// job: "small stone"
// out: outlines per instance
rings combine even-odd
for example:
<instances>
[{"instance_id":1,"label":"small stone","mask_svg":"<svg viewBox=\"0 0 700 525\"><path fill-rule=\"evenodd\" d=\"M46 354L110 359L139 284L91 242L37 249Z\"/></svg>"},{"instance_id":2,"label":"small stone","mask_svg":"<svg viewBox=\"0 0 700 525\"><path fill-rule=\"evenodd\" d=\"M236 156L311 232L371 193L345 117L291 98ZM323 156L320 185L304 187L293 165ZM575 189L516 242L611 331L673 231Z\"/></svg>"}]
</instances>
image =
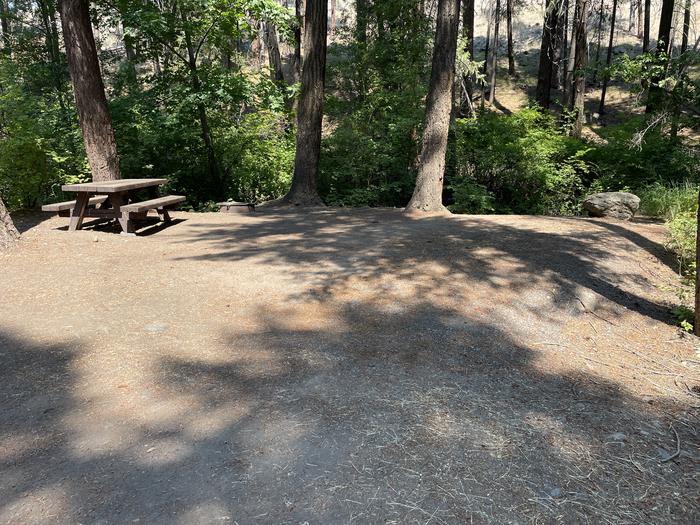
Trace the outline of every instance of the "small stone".
<instances>
[{"instance_id":1,"label":"small stone","mask_svg":"<svg viewBox=\"0 0 700 525\"><path fill-rule=\"evenodd\" d=\"M160 333L164 332L168 329L168 325L164 323L155 322L148 325L145 328L146 331L152 333Z\"/></svg>"},{"instance_id":2,"label":"small stone","mask_svg":"<svg viewBox=\"0 0 700 525\"><path fill-rule=\"evenodd\" d=\"M609 441L613 441L618 442L627 441L627 437L625 433L621 432L616 432L609 435L608 438Z\"/></svg>"},{"instance_id":3,"label":"small stone","mask_svg":"<svg viewBox=\"0 0 700 525\"><path fill-rule=\"evenodd\" d=\"M99 242L99 238L96 236L94 237L93 238L93 242Z\"/></svg>"}]
</instances>

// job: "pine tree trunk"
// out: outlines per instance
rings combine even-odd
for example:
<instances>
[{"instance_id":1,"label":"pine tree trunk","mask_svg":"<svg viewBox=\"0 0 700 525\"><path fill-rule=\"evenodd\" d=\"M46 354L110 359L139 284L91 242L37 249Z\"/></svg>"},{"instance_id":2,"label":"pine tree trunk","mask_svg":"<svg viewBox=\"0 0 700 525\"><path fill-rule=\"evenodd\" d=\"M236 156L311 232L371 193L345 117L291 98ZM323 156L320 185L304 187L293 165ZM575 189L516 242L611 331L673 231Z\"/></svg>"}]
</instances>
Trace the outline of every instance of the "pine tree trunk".
<instances>
[{"instance_id":1,"label":"pine tree trunk","mask_svg":"<svg viewBox=\"0 0 700 525\"><path fill-rule=\"evenodd\" d=\"M567 41L566 38L566 27L567 21L565 12L566 6L566 0L556 0L557 7L555 15L556 17L556 30L552 36L553 41L552 45L553 53L551 88L558 89L562 86L562 80L561 75L565 68L561 66L565 63Z\"/></svg>"},{"instance_id":2,"label":"pine tree trunk","mask_svg":"<svg viewBox=\"0 0 700 525\"><path fill-rule=\"evenodd\" d=\"M508 65L508 74L511 76L515 76L514 47L513 44L512 19L513 4L513 0L507 0L507 43Z\"/></svg>"},{"instance_id":3,"label":"pine tree trunk","mask_svg":"<svg viewBox=\"0 0 700 525\"><path fill-rule=\"evenodd\" d=\"M670 49L670 41L674 9L674 0L663 0L661 13L660 17L658 39L656 52L659 54L664 53L668 53ZM647 114L652 113L660 109L663 98L663 91L658 85L660 77L652 78L648 93L646 111Z\"/></svg>"},{"instance_id":4,"label":"pine tree trunk","mask_svg":"<svg viewBox=\"0 0 700 525\"><path fill-rule=\"evenodd\" d=\"M574 38L576 50L574 57L574 63L572 75L571 96L570 109L576 113L576 119L572 131L573 136L580 137L585 119L584 103L585 101L585 68L587 64L587 28L588 0L576 0L576 9L577 15L574 21Z\"/></svg>"},{"instance_id":5,"label":"pine tree trunk","mask_svg":"<svg viewBox=\"0 0 700 525\"><path fill-rule=\"evenodd\" d=\"M265 33L266 43L268 50L268 58L273 80L277 82L284 82L285 78L284 79L283 65L281 55L279 48L279 43L276 27L267 21L265 24Z\"/></svg>"},{"instance_id":6,"label":"pine tree trunk","mask_svg":"<svg viewBox=\"0 0 700 525\"><path fill-rule=\"evenodd\" d=\"M469 54L469 60L474 61L474 0L464 0L462 16L463 32L465 43L464 51ZM462 105L461 114L464 116L469 115L473 108L473 88L472 79L469 74L464 74L462 79L464 90L464 104Z\"/></svg>"},{"instance_id":7,"label":"pine tree trunk","mask_svg":"<svg viewBox=\"0 0 700 525\"><path fill-rule=\"evenodd\" d=\"M295 0L295 13L296 23L294 27L294 39L295 43L293 64L294 78L294 82L297 83L301 81L302 48L302 36L304 21L303 22L304 4L304 0Z\"/></svg>"},{"instance_id":8,"label":"pine tree trunk","mask_svg":"<svg viewBox=\"0 0 700 525\"><path fill-rule=\"evenodd\" d=\"M460 14L460 0L439 0L438 5L436 32L429 91L427 100L425 122L420 160L414 192L406 211L435 212L447 212L442 203L442 196L445 162L452 105L452 92L454 85L456 54Z\"/></svg>"},{"instance_id":9,"label":"pine tree trunk","mask_svg":"<svg viewBox=\"0 0 700 525\"><path fill-rule=\"evenodd\" d=\"M606 59L606 68L610 68L612 60L613 48L615 31L617 4L619 0L613 0L611 19L611 24L609 41ZM609 78L609 74L606 70L603 81L599 109L599 114L602 115L605 111L605 100Z\"/></svg>"},{"instance_id":10,"label":"pine tree trunk","mask_svg":"<svg viewBox=\"0 0 700 525\"><path fill-rule=\"evenodd\" d=\"M279 203L297 206L323 206L317 191L317 185L321 144L325 81L328 19L328 9L327 0L306 0L306 6L303 39L303 57L301 79L301 90L298 103L295 166L291 189L286 196Z\"/></svg>"},{"instance_id":11,"label":"pine tree trunk","mask_svg":"<svg viewBox=\"0 0 700 525\"><path fill-rule=\"evenodd\" d=\"M644 20L643 39L642 52L645 53L649 50L650 34L650 20L651 0L644 0Z\"/></svg>"},{"instance_id":12,"label":"pine tree trunk","mask_svg":"<svg viewBox=\"0 0 700 525\"><path fill-rule=\"evenodd\" d=\"M9 248L12 245L18 240L20 235L15 227L11 218L1 198L0 199L0 250Z\"/></svg>"},{"instance_id":13,"label":"pine tree trunk","mask_svg":"<svg viewBox=\"0 0 700 525\"><path fill-rule=\"evenodd\" d=\"M574 0L573 12L573 16L571 19L571 36L569 40L569 47L567 59L566 72L564 87L565 98L571 99L573 79L573 73L575 69L576 45L576 22L578 19L578 8L579 4L578 0Z\"/></svg>"},{"instance_id":14,"label":"pine tree trunk","mask_svg":"<svg viewBox=\"0 0 700 525\"><path fill-rule=\"evenodd\" d=\"M2 33L2 52L8 55L11 55L11 39L9 17L9 4L7 0L0 0L0 29Z\"/></svg>"},{"instance_id":15,"label":"pine tree trunk","mask_svg":"<svg viewBox=\"0 0 700 525\"><path fill-rule=\"evenodd\" d=\"M644 18L644 0L637 0L637 38L641 40L643 36Z\"/></svg>"},{"instance_id":16,"label":"pine tree trunk","mask_svg":"<svg viewBox=\"0 0 700 525\"><path fill-rule=\"evenodd\" d=\"M499 36L500 15L501 7L501 0L496 0L496 6L494 28L493 44L491 48L491 61L490 80L489 103L493 105L495 101L497 70L498 58Z\"/></svg>"},{"instance_id":17,"label":"pine tree trunk","mask_svg":"<svg viewBox=\"0 0 700 525\"><path fill-rule=\"evenodd\" d=\"M87 155L94 181L116 180L120 178L120 163L100 69L87 0L60 0L59 5L68 64L73 84L75 99Z\"/></svg>"},{"instance_id":18,"label":"pine tree trunk","mask_svg":"<svg viewBox=\"0 0 700 525\"><path fill-rule=\"evenodd\" d=\"M367 0L356 0L356 30L355 39L360 43L366 43L367 39L368 9Z\"/></svg>"},{"instance_id":19,"label":"pine tree trunk","mask_svg":"<svg viewBox=\"0 0 700 525\"><path fill-rule=\"evenodd\" d=\"M549 108L551 100L551 87L553 76L554 50L554 36L558 31L559 12L560 0L548 0L545 14L539 59L538 76L538 80L536 90L536 101L544 108Z\"/></svg>"}]
</instances>

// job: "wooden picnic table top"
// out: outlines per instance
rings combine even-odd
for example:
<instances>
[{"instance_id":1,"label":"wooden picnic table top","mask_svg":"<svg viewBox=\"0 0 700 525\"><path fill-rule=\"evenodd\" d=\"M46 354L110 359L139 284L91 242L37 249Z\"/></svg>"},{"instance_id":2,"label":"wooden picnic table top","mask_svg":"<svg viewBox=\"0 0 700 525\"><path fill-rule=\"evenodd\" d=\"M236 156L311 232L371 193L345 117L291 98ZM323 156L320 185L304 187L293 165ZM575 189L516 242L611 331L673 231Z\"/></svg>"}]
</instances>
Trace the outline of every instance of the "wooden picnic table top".
<instances>
[{"instance_id":1,"label":"wooden picnic table top","mask_svg":"<svg viewBox=\"0 0 700 525\"><path fill-rule=\"evenodd\" d=\"M168 179L161 179L154 178L150 179L125 179L110 181L93 182L76 184L69 184L61 186L64 192L85 192L105 194L124 192L144 188L162 185L166 183Z\"/></svg>"}]
</instances>

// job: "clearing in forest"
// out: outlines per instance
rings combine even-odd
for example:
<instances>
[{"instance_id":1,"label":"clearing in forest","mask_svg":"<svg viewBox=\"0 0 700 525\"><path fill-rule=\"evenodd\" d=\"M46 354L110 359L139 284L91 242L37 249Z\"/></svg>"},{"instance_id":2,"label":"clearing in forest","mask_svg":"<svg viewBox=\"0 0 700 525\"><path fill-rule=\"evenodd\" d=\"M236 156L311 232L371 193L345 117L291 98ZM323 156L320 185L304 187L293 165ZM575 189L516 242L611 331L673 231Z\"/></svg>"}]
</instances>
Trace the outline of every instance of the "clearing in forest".
<instances>
[{"instance_id":1,"label":"clearing in forest","mask_svg":"<svg viewBox=\"0 0 700 525\"><path fill-rule=\"evenodd\" d=\"M700 367L695 338L676 329L669 313L678 279L663 251L663 226L576 218L470 216L411 219L394 210L321 210L313 212L268 212L249 217L176 213L177 224L148 236L125 238L106 232L60 232L66 219L17 218L25 233L19 247L0 258L0 406L0 523L527 523L697 523L700 519L698 499L698 398Z\"/></svg>"}]
</instances>

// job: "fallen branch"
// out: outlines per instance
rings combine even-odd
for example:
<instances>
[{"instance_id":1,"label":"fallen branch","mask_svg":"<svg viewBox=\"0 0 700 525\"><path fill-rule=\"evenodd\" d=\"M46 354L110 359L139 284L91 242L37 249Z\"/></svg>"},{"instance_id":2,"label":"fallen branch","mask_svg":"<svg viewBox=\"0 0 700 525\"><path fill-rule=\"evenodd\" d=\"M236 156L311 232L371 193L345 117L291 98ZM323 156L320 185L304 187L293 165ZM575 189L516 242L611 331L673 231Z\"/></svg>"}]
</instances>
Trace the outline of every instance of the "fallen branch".
<instances>
[{"instance_id":1,"label":"fallen branch","mask_svg":"<svg viewBox=\"0 0 700 525\"><path fill-rule=\"evenodd\" d=\"M676 452L667 458L661 460L662 463L668 462L674 459L680 455L681 448L680 447L680 439L678 434L674 427L670 424L670 428L673 433L674 433L676 440Z\"/></svg>"}]
</instances>

